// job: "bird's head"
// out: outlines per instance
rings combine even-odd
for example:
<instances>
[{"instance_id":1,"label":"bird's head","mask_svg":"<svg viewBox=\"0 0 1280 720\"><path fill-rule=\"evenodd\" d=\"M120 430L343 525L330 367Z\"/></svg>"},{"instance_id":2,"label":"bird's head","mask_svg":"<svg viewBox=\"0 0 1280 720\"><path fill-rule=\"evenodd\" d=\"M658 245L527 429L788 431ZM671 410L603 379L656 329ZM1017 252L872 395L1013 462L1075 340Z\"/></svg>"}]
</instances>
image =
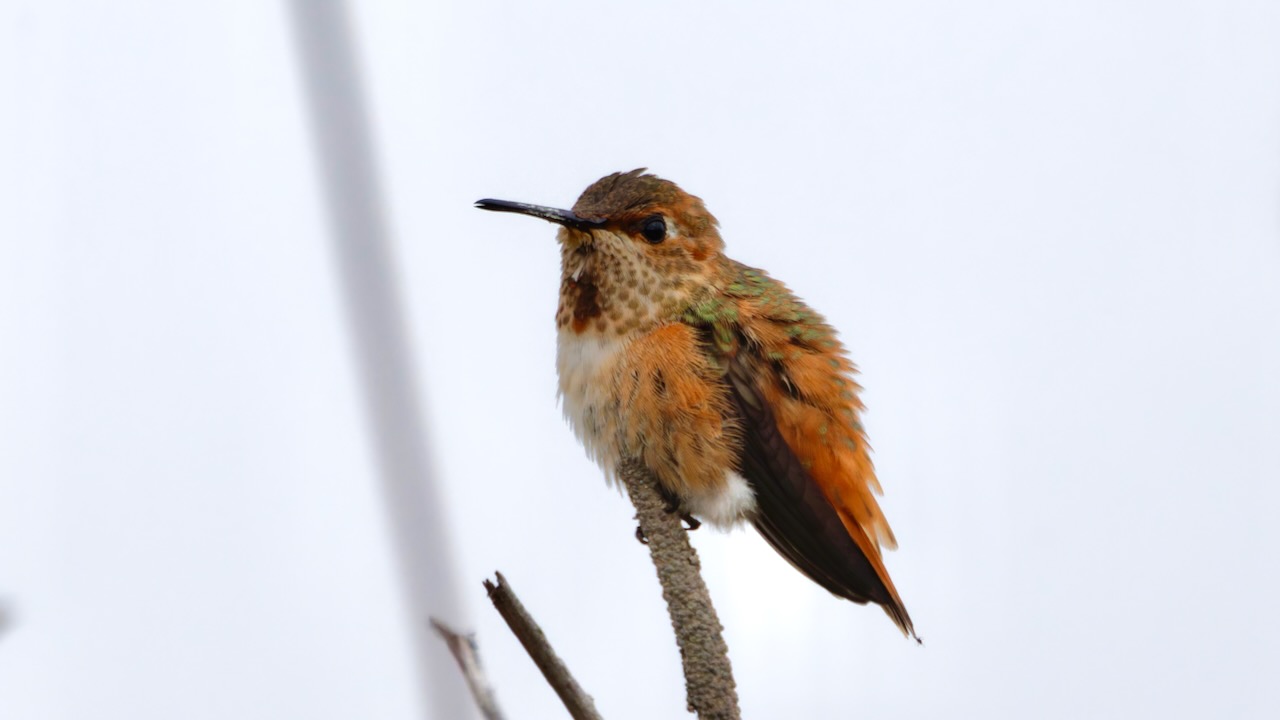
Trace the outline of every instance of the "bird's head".
<instances>
[{"instance_id":1,"label":"bird's head","mask_svg":"<svg viewBox=\"0 0 1280 720\"><path fill-rule=\"evenodd\" d=\"M489 199L478 201L476 206L488 210L519 213L548 220L561 226L558 236L562 252L562 297L557 323L580 333L592 330L625 334L652 324L677 319L694 299L714 288L723 260L723 244L715 220L699 198L683 191L676 184L638 170L608 175L589 186L570 210Z\"/></svg>"}]
</instances>

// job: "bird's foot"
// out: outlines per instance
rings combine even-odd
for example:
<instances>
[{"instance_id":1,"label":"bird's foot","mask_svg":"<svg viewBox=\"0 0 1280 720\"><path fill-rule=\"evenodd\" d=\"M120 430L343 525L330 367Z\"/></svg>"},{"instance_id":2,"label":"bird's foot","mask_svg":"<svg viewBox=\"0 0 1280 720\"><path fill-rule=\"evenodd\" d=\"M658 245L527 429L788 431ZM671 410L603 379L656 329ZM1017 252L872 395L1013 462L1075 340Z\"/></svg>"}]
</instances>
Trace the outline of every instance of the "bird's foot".
<instances>
[{"instance_id":1,"label":"bird's foot","mask_svg":"<svg viewBox=\"0 0 1280 720\"><path fill-rule=\"evenodd\" d=\"M681 503L678 497L671 493L664 487L660 487L659 490L666 503L664 509L668 514L679 513L680 518L686 523L688 531L698 530L702 523L687 512L682 511L681 507Z\"/></svg>"},{"instance_id":2,"label":"bird's foot","mask_svg":"<svg viewBox=\"0 0 1280 720\"><path fill-rule=\"evenodd\" d=\"M689 513L682 510L680 499L660 484L658 489L665 502L664 511L669 514L679 514L680 519L685 523L687 531L697 530L703 524ZM636 539L641 543L648 545L649 541L641 527L637 525L635 532Z\"/></svg>"},{"instance_id":3,"label":"bird's foot","mask_svg":"<svg viewBox=\"0 0 1280 720\"><path fill-rule=\"evenodd\" d=\"M686 531L691 532L697 530L703 523L688 513L681 513L680 518L686 525ZM649 541L640 525L637 525L635 531L635 537L641 544L648 545ZM675 512L674 508L668 512Z\"/></svg>"}]
</instances>

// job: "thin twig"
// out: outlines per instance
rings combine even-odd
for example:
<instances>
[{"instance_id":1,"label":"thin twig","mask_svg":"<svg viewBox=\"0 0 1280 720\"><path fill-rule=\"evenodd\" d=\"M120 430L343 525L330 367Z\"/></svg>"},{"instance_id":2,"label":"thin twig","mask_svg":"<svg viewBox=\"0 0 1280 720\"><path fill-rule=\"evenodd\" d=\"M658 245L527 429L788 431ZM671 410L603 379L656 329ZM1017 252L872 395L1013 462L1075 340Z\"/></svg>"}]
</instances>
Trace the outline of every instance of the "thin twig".
<instances>
[{"instance_id":1,"label":"thin twig","mask_svg":"<svg viewBox=\"0 0 1280 720\"><path fill-rule=\"evenodd\" d=\"M646 539L660 581L680 650L685 678L688 709L704 720L738 720L740 716L736 687L721 626L700 573L700 564L696 551L690 544L678 514L669 511L666 500L660 495L653 475L637 460L625 460L619 469L619 474L636 509L641 532Z\"/></svg>"},{"instance_id":2,"label":"thin twig","mask_svg":"<svg viewBox=\"0 0 1280 720\"><path fill-rule=\"evenodd\" d=\"M333 268L344 303L352 357L364 399L369 445L380 482L405 599L403 607L414 624L430 614L455 619L464 616L450 548L449 516L441 491L424 418L422 387L416 371L424 364L415 356L396 250L378 158L360 62L358 2L293 0L287 4L292 11L299 73L309 116L319 184L334 254ZM411 637L420 666L414 674L431 718L463 718L471 706L465 691L452 675L450 657L425 632Z\"/></svg>"},{"instance_id":3,"label":"thin twig","mask_svg":"<svg viewBox=\"0 0 1280 720\"><path fill-rule=\"evenodd\" d=\"M435 618L430 618L430 622L434 630L442 637L457 663L467 683L473 697L485 720L505 720L498 705L494 691L485 674L479 658L478 647L473 634L462 635Z\"/></svg>"},{"instance_id":4,"label":"thin twig","mask_svg":"<svg viewBox=\"0 0 1280 720\"><path fill-rule=\"evenodd\" d=\"M501 573L496 572L496 583L485 579L484 585L493 604L512 630L564 704L574 720L601 720L591 697L582 690L562 661L558 658L542 630L525 609Z\"/></svg>"}]
</instances>

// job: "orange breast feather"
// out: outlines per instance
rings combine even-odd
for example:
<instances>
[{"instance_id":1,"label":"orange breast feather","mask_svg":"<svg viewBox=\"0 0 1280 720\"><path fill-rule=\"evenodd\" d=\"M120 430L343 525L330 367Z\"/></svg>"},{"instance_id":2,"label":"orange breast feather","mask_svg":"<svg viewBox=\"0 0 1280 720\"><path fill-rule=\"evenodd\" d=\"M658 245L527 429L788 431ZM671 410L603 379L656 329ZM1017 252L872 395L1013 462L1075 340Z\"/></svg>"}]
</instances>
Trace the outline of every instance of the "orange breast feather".
<instances>
[{"instance_id":1,"label":"orange breast feather","mask_svg":"<svg viewBox=\"0 0 1280 720\"><path fill-rule=\"evenodd\" d=\"M682 324L664 325L632 341L616 371L616 394L621 417L622 444L624 453L639 457L670 492L678 497L714 491L725 484L725 472L735 467L740 439L730 408L731 399L720 374L701 349L694 329Z\"/></svg>"}]
</instances>

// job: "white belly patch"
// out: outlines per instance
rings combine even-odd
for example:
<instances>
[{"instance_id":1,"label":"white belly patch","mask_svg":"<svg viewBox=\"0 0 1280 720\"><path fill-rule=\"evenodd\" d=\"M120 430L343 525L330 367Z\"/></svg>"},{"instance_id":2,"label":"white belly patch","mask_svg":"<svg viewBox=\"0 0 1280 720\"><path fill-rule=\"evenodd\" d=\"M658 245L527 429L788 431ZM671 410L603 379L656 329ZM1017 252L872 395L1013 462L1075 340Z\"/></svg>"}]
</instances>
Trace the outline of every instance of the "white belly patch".
<instances>
[{"instance_id":1,"label":"white belly patch","mask_svg":"<svg viewBox=\"0 0 1280 720\"><path fill-rule=\"evenodd\" d=\"M614 387L615 368L628 341L620 338L578 334L567 328L560 331L557 344L558 391L565 416L590 457L604 468L609 480L613 481L613 473L620 459L616 440L617 408Z\"/></svg>"},{"instance_id":2,"label":"white belly patch","mask_svg":"<svg viewBox=\"0 0 1280 720\"><path fill-rule=\"evenodd\" d=\"M686 509L692 514L720 529L731 529L749 517L756 509L755 495L747 480L735 472L727 471L724 486L713 491L693 494L683 499Z\"/></svg>"}]
</instances>

